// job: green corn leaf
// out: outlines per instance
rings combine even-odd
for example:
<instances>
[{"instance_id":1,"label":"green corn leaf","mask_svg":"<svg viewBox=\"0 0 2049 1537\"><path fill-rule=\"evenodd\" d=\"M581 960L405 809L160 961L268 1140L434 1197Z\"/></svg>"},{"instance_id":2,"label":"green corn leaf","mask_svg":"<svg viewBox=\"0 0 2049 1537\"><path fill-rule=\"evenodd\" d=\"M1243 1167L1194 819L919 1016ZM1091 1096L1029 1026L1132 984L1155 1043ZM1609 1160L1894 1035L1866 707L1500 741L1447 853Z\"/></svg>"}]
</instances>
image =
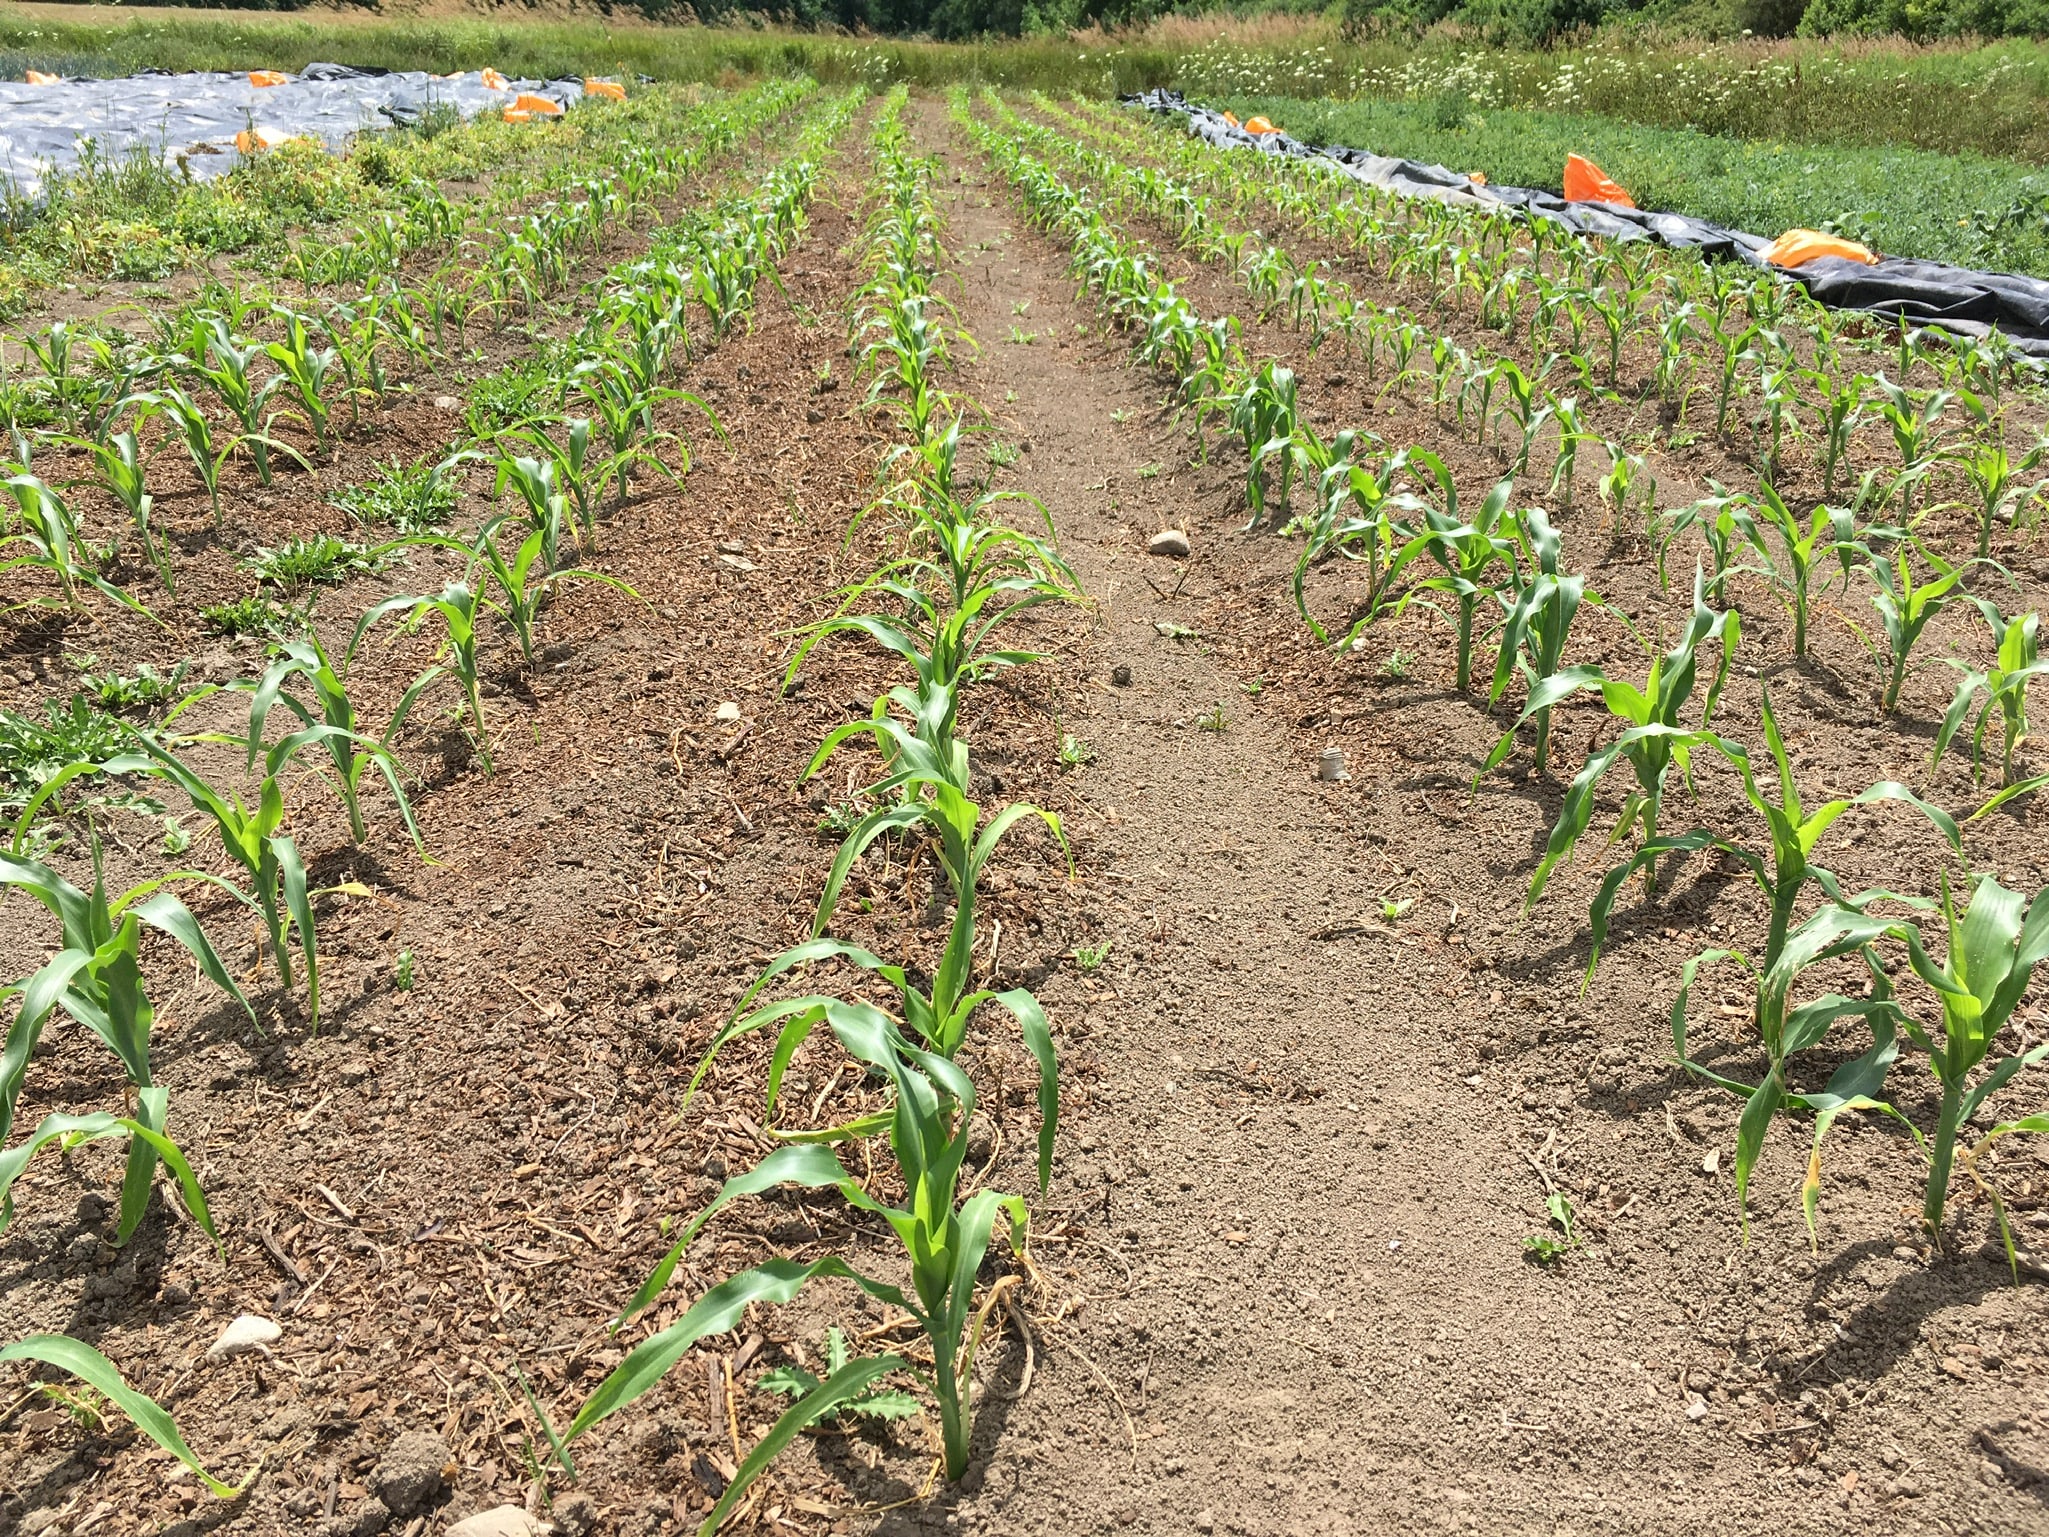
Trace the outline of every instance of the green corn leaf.
<instances>
[{"instance_id":1,"label":"green corn leaf","mask_svg":"<svg viewBox=\"0 0 2049 1537\"><path fill-rule=\"evenodd\" d=\"M62 1335L33 1335L0 1349L0 1362L15 1360L37 1361L64 1371L95 1389L129 1417L144 1434L190 1469L218 1499L236 1499L249 1488L262 1468L260 1460L240 1485L229 1485L211 1475L188 1446L172 1417L151 1398L129 1387L113 1363L91 1346Z\"/></svg>"}]
</instances>

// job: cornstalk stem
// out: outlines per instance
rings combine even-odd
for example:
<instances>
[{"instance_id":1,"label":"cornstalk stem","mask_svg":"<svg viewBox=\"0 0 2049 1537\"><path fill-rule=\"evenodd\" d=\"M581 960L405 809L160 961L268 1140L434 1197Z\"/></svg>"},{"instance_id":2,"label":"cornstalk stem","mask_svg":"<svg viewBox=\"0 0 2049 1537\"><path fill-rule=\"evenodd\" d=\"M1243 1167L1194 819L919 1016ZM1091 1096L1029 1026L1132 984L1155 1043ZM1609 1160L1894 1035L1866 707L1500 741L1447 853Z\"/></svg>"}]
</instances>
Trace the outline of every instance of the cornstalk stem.
<instances>
[{"instance_id":1,"label":"cornstalk stem","mask_svg":"<svg viewBox=\"0 0 2049 1537\"><path fill-rule=\"evenodd\" d=\"M1963 1089L1961 1082L1945 1082L1924 1204L1924 1222L1932 1242L1939 1248L1948 1187L1953 1163L1955 1143L1962 1117Z\"/></svg>"}]
</instances>

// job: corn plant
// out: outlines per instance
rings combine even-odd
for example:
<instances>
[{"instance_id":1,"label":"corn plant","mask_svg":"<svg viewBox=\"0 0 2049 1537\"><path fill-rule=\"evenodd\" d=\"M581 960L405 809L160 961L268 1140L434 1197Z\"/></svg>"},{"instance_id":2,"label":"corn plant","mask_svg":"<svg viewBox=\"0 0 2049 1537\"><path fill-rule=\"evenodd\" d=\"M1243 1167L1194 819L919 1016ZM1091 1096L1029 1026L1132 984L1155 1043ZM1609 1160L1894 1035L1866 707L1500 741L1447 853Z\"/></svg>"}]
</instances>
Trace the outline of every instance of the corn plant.
<instances>
[{"instance_id":1,"label":"corn plant","mask_svg":"<svg viewBox=\"0 0 2049 1537\"><path fill-rule=\"evenodd\" d=\"M1425 591L1449 593L1455 601L1455 687L1462 696L1470 690L1475 618L1483 598L1493 596L1507 580L1518 551L1509 504L1515 486L1511 477L1494 485L1469 523L1460 519L1456 487L1450 471L1436 455L1424 450L1412 450L1408 460L1436 478L1443 506L1425 506L1425 528L1396 555L1389 577L1418 553L1426 553L1442 567L1441 574L1417 582L1401 604L1418 600L1435 609L1438 605L1415 595Z\"/></svg>"},{"instance_id":2,"label":"corn plant","mask_svg":"<svg viewBox=\"0 0 2049 1537\"><path fill-rule=\"evenodd\" d=\"M316 348L305 317L280 305L277 312L284 320L284 340L269 343L263 351L276 365L298 399L319 447L328 446L330 411L325 399L325 392L339 356L336 347Z\"/></svg>"},{"instance_id":3,"label":"corn plant","mask_svg":"<svg viewBox=\"0 0 2049 1537\"><path fill-rule=\"evenodd\" d=\"M246 766L252 767L262 746L269 710L280 702L307 730L304 746L325 748L334 772L329 781L347 809L352 843L361 845L366 833L360 798L364 776L373 765L382 774L417 849L424 853L424 845L389 745L417 697L417 689L408 690L380 739L362 733L346 684L317 637L309 632L304 638L280 643L269 667L255 686L250 707ZM301 681L313 697L309 703L288 690Z\"/></svg>"},{"instance_id":4,"label":"corn plant","mask_svg":"<svg viewBox=\"0 0 2049 1537\"><path fill-rule=\"evenodd\" d=\"M842 959L881 978L897 992L905 1021L929 1049L950 1060L959 1052L974 1014L986 1002L998 1003L1018 1021L1024 1043L1040 1068L1040 1181L1048 1179L1057 1118L1057 1065L1044 1011L1030 992L1021 988L1000 992L972 987L979 882L1003 838L1016 826L1036 818L1066 847L1059 817L1034 805L1013 802L982 826L981 809L950 775L901 765L923 759L918 744L902 742L900 733L892 785L903 798L864 815L838 849L814 916L812 938L777 957L744 995L727 1027L714 1039L693 1079L693 1089L718 1051L731 1039L771 1026L780 1026L776 1070L770 1079L768 1108L772 1113L782 1070L799 1043L825 1018L833 1001L816 995L746 1012L758 993L779 975L821 959ZM824 937L853 864L878 838L921 830L935 836L939 861L954 895L954 916L940 961L925 989L903 968L889 965L862 948ZM812 762L813 773L837 745L866 723L855 723L832 734Z\"/></svg>"},{"instance_id":5,"label":"corn plant","mask_svg":"<svg viewBox=\"0 0 2049 1537\"><path fill-rule=\"evenodd\" d=\"M1671 544L1689 530L1698 531L1709 553L1707 597L1714 603L1725 603L1725 584L1743 533L1740 521L1745 515L1744 498L1740 493L1732 494L1711 482L1716 494L1662 514L1664 529L1656 547L1656 567L1661 588L1668 588L1667 557Z\"/></svg>"},{"instance_id":6,"label":"corn plant","mask_svg":"<svg viewBox=\"0 0 2049 1537\"><path fill-rule=\"evenodd\" d=\"M957 1481L969 1465L972 1406L967 1384L994 1290L976 1313L974 1287L1000 1215L1008 1217L1012 1250L1023 1254L1029 1216L1020 1197L982 1190L962 1201L959 1189L977 1097L967 1075L950 1061L904 1042L886 1016L871 1006L835 1001L825 1016L844 1049L894 1090L888 1140L908 1195L904 1208L885 1206L846 1170L831 1147L808 1143L777 1149L752 1170L728 1180L717 1197L686 1229L616 1320L622 1325L659 1301L687 1247L708 1220L734 1200L778 1188L836 1189L852 1207L882 1217L903 1245L912 1283L908 1289L866 1276L835 1254L804 1264L779 1258L728 1279L708 1291L675 1323L637 1345L588 1397L559 1439L562 1455L585 1432L654 1387L697 1341L735 1328L754 1304L785 1304L821 1275L851 1280L871 1297L911 1315L931 1348L932 1370L921 1372L899 1355L852 1360L785 1411L744 1459L699 1532L709 1537L771 1460L806 1426L850 1403L890 1371L913 1371L937 1403L946 1474Z\"/></svg>"},{"instance_id":7,"label":"corn plant","mask_svg":"<svg viewBox=\"0 0 2049 1537\"><path fill-rule=\"evenodd\" d=\"M1504 620L1489 696L1490 707L1499 703L1512 675L1520 671L1532 693L1562 669L1565 645L1578 610L1588 597L1583 577L1561 571L1561 539L1541 508L1526 510L1518 520L1517 533L1523 556L1531 565L1527 579L1521 581ZM1548 773L1551 711L1548 706L1535 715L1534 759L1539 773Z\"/></svg>"},{"instance_id":8,"label":"corn plant","mask_svg":"<svg viewBox=\"0 0 2049 1537\"><path fill-rule=\"evenodd\" d=\"M1619 759L1626 759L1637 778L1610 841L1640 827L1644 844L1656 841L1668 774L1675 763L1687 775L1693 748L1712 738L1711 719L1740 639L1740 617L1733 611L1717 613L1706 605L1704 574L1696 570L1692 615L1672 650L1654 659L1642 688L1609 678L1597 666L1568 667L1534 687L1522 714L1498 742L1481 769L1482 776L1504 759L1517 729L1539 713L1586 689L1598 690L1607 709L1624 727L1616 740L1591 755L1571 783L1525 902L1533 907L1556 865L1571 852L1591 819L1594 791L1602 777ZM1681 724L1680 717L1695 690L1702 648L1711 644L1718 648L1718 663L1696 728ZM1644 865L1646 892L1655 892L1656 859Z\"/></svg>"},{"instance_id":9,"label":"corn plant","mask_svg":"<svg viewBox=\"0 0 2049 1537\"><path fill-rule=\"evenodd\" d=\"M1822 835L1849 808L1886 802L1905 803L1921 813L1943 836L1954 853L1961 855L1960 835L1954 819L1895 781L1880 781L1854 797L1833 799L1806 809L1794 778L1767 690L1761 704L1761 724L1778 783L1778 799L1775 803L1760 784L1747 751L1723 738L1707 737L1702 744L1723 754L1739 771L1746 798L1764 821L1770 843L1761 853L1731 838L1705 829L1652 839L1605 877L1590 909L1591 951L1587 974L1590 979L1605 942L1614 900L1629 877L1665 854L1716 850L1740 863L1753 877L1770 908L1769 928L1757 968L1766 973L1778 964L1803 889L1812 880L1833 905L1859 910L1888 893L1874 892L1845 897L1833 873L1810 861Z\"/></svg>"},{"instance_id":10,"label":"corn plant","mask_svg":"<svg viewBox=\"0 0 2049 1537\"><path fill-rule=\"evenodd\" d=\"M21 1146L0 1151L0 1228L12 1218L11 1186L43 1146L114 1136L129 1138L129 1153L121 1191L117 1242L125 1243L143 1218L159 1159L171 1170L186 1192L188 1207L211 1237L214 1231L198 1184L181 1153L165 1134L168 1091L153 1081L150 1056L154 1011L145 992L140 966L142 932L147 927L182 945L206 977L248 1010L248 1002L227 972L201 925L185 905L160 887L176 876L153 879L112 898L105 887L98 839L93 842L94 882L88 893L19 851L33 810L17 824L14 853L0 854L0 887L24 893L47 909L60 925L60 951L24 982L0 990L0 1001L17 996L17 1012L0 1049L0 1150L5 1148L28 1067L51 1015L59 1009L94 1033L121 1060L136 1099L134 1116L49 1116Z\"/></svg>"},{"instance_id":11,"label":"corn plant","mask_svg":"<svg viewBox=\"0 0 2049 1537\"><path fill-rule=\"evenodd\" d=\"M25 471L8 477L5 482L21 527L0 537L0 550L10 545L25 545L27 553L0 559L0 572L19 569L45 570L58 579L64 609L77 611L77 587L88 586L144 617L155 619L137 599L103 577L79 557L90 552L67 505L55 491L37 477ZM49 599L31 599L30 603L48 606Z\"/></svg>"},{"instance_id":12,"label":"corn plant","mask_svg":"<svg viewBox=\"0 0 2049 1537\"><path fill-rule=\"evenodd\" d=\"M503 617L512 630L523 660L530 669L535 665L536 635L540 617L559 585L571 581L593 582L608 586L641 603L647 602L638 591L622 580L592 569L551 567L548 562L549 533L541 527L531 528L509 560L497 542L498 530L508 520L502 516L487 523L474 540L466 541L446 536L420 535L409 538L404 543L431 545L462 553L472 560L472 573L480 565L487 573L499 596L484 598L480 592L480 606Z\"/></svg>"},{"instance_id":13,"label":"corn plant","mask_svg":"<svg viewBox=\"0 0 2049 1537\"><path fill-rule=\"evenodd\" d=\"M1884 399L1878 411L1890 430L1900 456L1903 475L1911 477L1904 485L1905 509L1911 514L1913 483L1940 459L1939 419L1954 398L1953 391L1937 390L1917 393L1894 383L1881 373L1875 382Z\"/></svg>"},{"instance_id":14,"label":"corn plant","mask_svg":"<svg viewBox=\"0 0 2049 1537\"><path fill-rule=\"evenodd\" d=\"M1272 466L1279 465L1278 505L1285 510L1296 464L1296 381L1292 370L1268 361L1246 378L1229 405L1230 427L1239 434L1248 458L1247 500L1253 515L1245 530L1250 533L1266 518Z\"/></svg>"},{"instance_id":15,"label":"corn plant","mask_svg":"<svg viewBox=\"0 0 2049 1537\"><path fill-rule=\"evenodd\" d=\"M169 594L175 594L174 580L167 552L153 533L151 523L154 499L146 488L146 463L134 430L109 435L104 441L80 438L60 439L91 454L103 485L125 510L136 527L146 553Z\"/></svg>"},{"instance_id":16,"label":"corn plant","mask_svg":"<svg viewBox=\"0 0 2049 1537\"><path fill-rule=\"evenodd\" d=\"M53 1367L86 1384L129 1418L142 1433L190 1470L217 1500L236 1500L249 1488L261 1470L261 1461L239 1485L231 1485L211 1475L188 1445L170 1414L149 1396L129 1387L113 1363L91 1346L67 1335L31 1335L0 1348L0 1362L25 1361Z\"/></svg>"},{"instance_id":17,"label":"corn plant","mask_svg":"<svg viewBox=\"0 0 2049 1537\"><path fill-rule=\"evenodd\" d=\"M1928 953L1917 927L1899 925L1915 975L1936 991L1943 1012L1939 1031L1928 1029L1910 1015L1901 1017L1902 1028L1925 1052L1942 1094L1932 1144L1924 1142L1931 1163L1922 1216L1931 1238L1938 1246L1959 1135L1992 1097L2021 1071L2049 1056L2049 1041L2000 1058L1973 1084L2028 987L2035 967L2049 956L2049 890L2027 899L1986 875L1979 880L1960 919L1945 874L1941 899L1948 951L1940 964ZM2013 1130L2041 1128L2042 1116L1994 1126L1986 1140ZM1883 1106L1895 1116L1906 1119L1894 1106Z\"/></svg>"},{"instance_id":18,"label":"corn plant","mask_svg":"<svg viewBox=\"0 0 2049 1537\"><path fill-rule=\"evenodd\" d=\"M171 422L177 440L192 462L198 478L208 492L213 519L217 529L221 522L220 483L223 467L245 440L241 434L219 439L205 413L185 390L174 383L164 382L152 391L134 397L136 403L149 412L161 411Z\"/></svg>"},{"instance_id":19,"label":"corn plant","mask_svg":"<svg viewBox=\"0 0 2049 1537\"><path fill-rule=\"evenodd\" d=\"M1816 390L1816 430L1821 443L1824 499L1833 497L1837 471L1848 457L1852 436L1864 418L1864 408L1875 380L1866 375L1811 368L1800 375Z\"/></svg>"},{"instance_id":20,"label":"corn plant","mask_svg":"<svg viewBox=\"0 0 2049 1537\"><path fill-rule=\"evenodd\" d=\"M501 495L508 484L517 491L525 505L529 527L538 539L544 570L558 566L560 533L569 513L569 497L559 488L556 462L523 456L501 457L497 462L493 495Z\"/></svg>"},{"instance_id":21,"label":"corn plant","mask_svg":"<svg viewBox=\"0 0 2049 1537\"><path fill-rule=\"evenodd\" d=\"M2026 691L2033 678L2049 670L2049 663L2039 657L2037 639L2039 616L2034 612L2008 619L1989 599L1967 595L1965 600L1977 608L1992 633L1996 657L1991 666L1980 671L1952 658L1942 659L1963 675L1936 735L1930 769L1937 765L1966 719L1973 701L1982 693L1984 698L1971 738L1974 777L1982 775L1984 739L1995 707L2002 722L2001 781L2006 788L2015 785L2014 752L2027 733Z\"/></svg>"},{"instance_id":22,"label":"corn plant","mask_svg":"<svg viewBox=\"0 0 2049 1537\"><path fill-rule=\"evenodd\" d=\"M1046 602L1072 600L1074 592L1041 576L1013 574L985 582L954 603L943 603L910 582L889 575L856 586L855 596L877 591L896 599L905 612L901 619L875 614L838 614L813 626L798 647L784 676L786 688L814 647L831 635L850 632L863 634L913 667L920 695L956 690L995 671L1040 660L1040 653L989 647L995 629Z\"/></svg>"},{"instance_id":23,"label":"corn plant","mask_svg":"<svg viewBox=\"0 0 2049 1537\"><path fill-rule=\"evenodd\" d=\"M1996 523L2017 528L2022 508L2040 497L2049 485L2049 476L2026 483L2022 478L2041 466L2049 451L2049 440L2041 441L2017 458L1999 444L1974 444L1956 452L1952 457L1959 466L1972 493L1971 503L1977 527L1976 555L1982 559L1989 555L1991 533Z\"/></svg>"},{"instance_id":24,"label":"corn plant","mask_svg":"<svg viewBox=\"0 0 2049 1537\"><path fill-rule=\"evenodd\" d=\"M283 831L284 805L280 780L300 751L333 733L325 726L313 726L280 741L266 750L255 805L246 805L238 792L218 790L150 735L131 732L137 753L90 768L109 773L141 772L166 781L186 795L195 809L209 817L226 853L250 878L249 892L227 880L206 874L201 877L245 903L260 917L281 984L288 990L294 985L288 938L296 927L305 964L309 1018L317 1029L320 1012L317 943L305 868L294 839ZM187 697L188 706L206 695L201 691ZM243 741L239 738L205 737L201 740ZM57 788L63 775L44 790Z\"/></svg>"},{"instance_id":25,"label":"corn plant","mask_svg":"<svg viewBox=\"0 0 2049 1537\"><path fill-rule=\"evenodd\" d=\"M1330 445L1329 462L1320 470L1318 482L1318 513L1295 567L1292 588L1299 613L1320 642L1332 644L1329 634L1308 608L1303 584L1310 566L1334 552L1348 560L1365 562L1368 589L1355 618L1338 645L1349 645L1376 616L1381 598L1396 568L1392 564L1400 548L1414 535L1413 527L1395 517L1401 511L1422 511L1425 504L1413 496L1393 489L1408 467L1408 452L1399 451L1382 459L1377 466L1360 462L1360 435L1348 430L1339 433Z\"/></svg>"},{"instance_id":26,"label":"corn plant","mask_svg":"<svg viewBox=\"0 0 2049 1537\"><path fill-rule=\"evenodd\" d=\"M1804 525L1769 481L1761 482L1754 497L1736 495L1727 504L1738 532L1763 564L1746 568L1767 576L1781 593L1794 618L1793 652L1797 658L1807 655L1807 633L1811 604L1811 581L1817 561L1833 552L1844 562L1846 578L1849 561L1854 554L1870 560L1870 551L1858 538L1851 510L1818 505ZM1765 528L1775 535L1780 548L1776 552L1764 535ZM1729 494L1711 481L1710 485L1723 497Z\"/></svg>"},{"instance_id":27,"label":"corn plant","mask_svg":"<svg viewBox=\"0 0 2049 1537\"><path fill-rule=\"evenodd\" d=\"M1893 713L1909 669L1912 652L1928 622L1949 603L1974 562L1953 565L1916 539L1902 540L1890 562L1882 558L1873 559L1868 567L1878 588L1870 600L1879 613L1886 649L1882 655L1867 639L1865 643L1886 673L1880 703L1882 713ZM1910 548L1917 550L1934 571L1926 581L1917 581L1910 562Z\"/></svg>"},{"instance_id":28,"label":"corn plant","mask_svg":"<svg viewBox=\"0 0 2049 1537\"><path fill-rule=\"evenodd\" d=\"M259 385L250 374L250 365L267 354L263 345L254 343L242 347L236 340L224 318L215 314L196 321L186 362L194 376L206 380L241 427L240 442L250 448L260 486L271 485L270 449L284 447L270 433L282 412L269 409L271 401L286 381L285 373L273 373ZM284 450L297 459L296 451Z\"/></svg>"},{"instance_id":29,"label":"corn plant","mask_svg":"<svg viewBox=\"0 0 2049 1537\"><path fill-rule=\"evenodd\" d=\"M1906 1020L1870 953L1874 942L1897 929L1891 920L1833 904L1812 915L1789 934L1772 965L1758 965L1733 949L1709 949L1689 959L1682 968L1680 988L1670 1015L1677 1060L1693 1074L1743 1098L1747 1104L1739 1118L1734 1173L1741 1226L1747 1240L1747 1188L1771 1121L1782 1111L1802 1109L1815 1113L1816 1125L1803 1201L1811 1231L1819 1192L1821 1144L1834 1120L1846 1110L1886 1108L1878 1097L1898 1051L1897 1028ZM1767 1066L1759 1083L1752 1084L1715 1072L1688 1055L1687 1012L1691 990L1701 967L1732 959L1757 979L1756 1023ZM1840 1066L1819 1091L1794 1088L1793 1058L1820 1043L1838 1020L1861 1017L1868 1022L1875 1042L1870 1051ZM1811 967L1851 955L1862 955L1871 970L1873 994L1860 1000L1829 992L1795 1005L1794 994L1802 974Z\"/></svg>"},{"instance_id":30,"label":"corn plant","mask_svg":"<svg viewBox=\"0 0 2049 1537\"><path fill-rule=\"evenodd\" d=\"M410 629L431 616L440 618L446 630L446 663L429 667L407 691L408 706L445 673L452 672L463 689L472 722L472 744L487 778L494 772L488 741L488 731L482 709L477 654L477 621L481 604L478 592L466 582L450 582L438 596L396 595L373 605L360 620L343 658L345 671L369 630L387 615L403 611Z\"/></svg>"},{"instance_id":31,"label":"corn plant","mask_svg":"<svg viewBox=\"0 0 2049 1537\"><path fill-rule=\"evenodd\" d=\"M716 415L702 399L688 392L670 388L649 389L636 385L612 359L592 359L578 365L571 377L592 407L596 423L603 428L609 447L609 464L616 479L616 504L623 505L634 466L648 463L672 480L689 471L689 447L672 433L656 431L653 409L665 401L680 400L702 411L722 438L725 432ZM677 442L681 455L672 467L653 450L657 442Z\"/></svg>"}]
</instances>

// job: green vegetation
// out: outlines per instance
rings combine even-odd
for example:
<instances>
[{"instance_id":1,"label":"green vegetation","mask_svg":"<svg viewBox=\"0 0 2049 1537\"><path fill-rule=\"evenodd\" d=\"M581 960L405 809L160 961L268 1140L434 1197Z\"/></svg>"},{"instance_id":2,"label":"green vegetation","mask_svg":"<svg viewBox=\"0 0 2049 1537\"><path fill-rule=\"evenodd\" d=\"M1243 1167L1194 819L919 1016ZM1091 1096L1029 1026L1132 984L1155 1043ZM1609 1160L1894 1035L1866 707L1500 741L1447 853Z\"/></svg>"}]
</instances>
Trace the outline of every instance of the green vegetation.
<instances>
[{"instance_id":1,"label":"green vegetation","mask_svg":"<svg viewBox=\"0 0 2049 1537\"><path fill-rule=\"evenodd\" d=\"M1214 98L1243 116L1259 113L1311 142L1332 142L1485 174L1491 183L1560 191L1567 153L1585 154L1631 193L1641 207L1677 211L1769 237L1794 227L1835 229L1889 254L1916 256L1969 266L2049 274L2049 172L2015 161L1910 149L1754 142L1718 137L1685 127L1650 127L1580 112L1478 107L1453 92L1432 98L1337 101L1245 94Z\"/></svg>"}]
</instances>

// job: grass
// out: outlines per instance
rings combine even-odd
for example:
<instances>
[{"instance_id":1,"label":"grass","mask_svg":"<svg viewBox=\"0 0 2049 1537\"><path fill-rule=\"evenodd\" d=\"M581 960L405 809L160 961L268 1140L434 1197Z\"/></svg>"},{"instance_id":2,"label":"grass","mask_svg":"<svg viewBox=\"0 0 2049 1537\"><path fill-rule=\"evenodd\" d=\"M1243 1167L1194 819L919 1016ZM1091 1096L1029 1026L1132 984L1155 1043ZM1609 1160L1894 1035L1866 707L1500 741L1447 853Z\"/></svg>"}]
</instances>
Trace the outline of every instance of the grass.
<instances>
[{"instance_id":1,"label":"grass","mask_svg":"<svg viewBox=\"0 0 2049 1537\"><path fill-rule=\"evenodd\" d=\"M1640 206L1684 213L1769 237L1792 227L1833 227L1888 253L2049 276L2049 173L2017 162L1916 150L1750 143L1687 130L1638 126L1583 113L1465 109L1442 100L1311 101L1292 97L1246 96L1217 99L1242 115L1262 113L1300 137L1484 172L1492 183L1560 190L1566 154L1584 153L1631 193Z\"/></svg>"},{"instance_id":2,"label":"grass","mask_svg":"<svg viewBox=\"0 0 2049 1537\"><path fill-rule=\"evenodd\" d=\"M316 59L439 72L490 65L510 75L645 74L659 80L714 81L767 73L809 73L829 84L991 84L1102 96L1165 85L1214 94L1427 98L1451 91L1478 106L1584 111L1634 123L1774 141L1906 146L2028 159L2049 158L2049 45L2024 40L1915 46L1891 39L1852 41L1738 39L1710 42L1677 33L1607 29L1583 44L1537 51L1495 48L1443 27L1421 38L1348 39L1322 16L1171 15L1136 30L953 43L849 38L747 25L665 27L611 19L498 21L391 19L243 12L215 16L145 15L79 7L76 20L22 12L0 20L0 72L17 79L28 66L66 74L124 74L149 65L173 70L299 68Z\"/></svg>"}]
</instances>

